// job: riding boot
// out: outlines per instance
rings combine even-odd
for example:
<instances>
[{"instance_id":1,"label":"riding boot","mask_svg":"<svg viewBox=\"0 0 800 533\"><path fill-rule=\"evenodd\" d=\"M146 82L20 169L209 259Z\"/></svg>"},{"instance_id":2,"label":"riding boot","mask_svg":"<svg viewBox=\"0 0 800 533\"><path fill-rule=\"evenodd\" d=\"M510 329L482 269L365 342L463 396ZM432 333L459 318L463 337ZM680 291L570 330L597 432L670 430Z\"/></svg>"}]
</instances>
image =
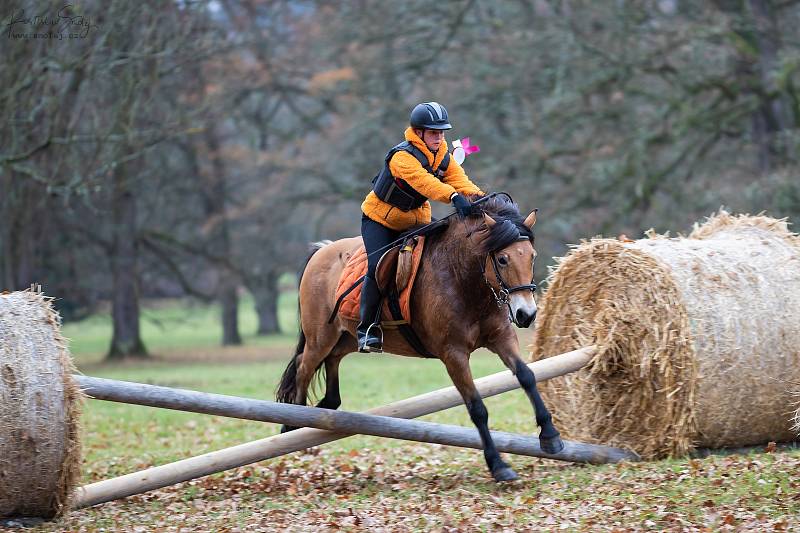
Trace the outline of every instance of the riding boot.
<instances>
[{"instance_id":1,"label":"riding boot","mask_svg":"<svg viewBox=\"0 0 800 533\"><path fill-rule=\"evenodd\" d=\"M375 279L368 276L366 276L363 283L360 302L360 322L357 328L357 339L359 348L359 352L365 353L370 352L382 352L382 340L383 333L380 324L380 314L381 294Z\"/></svg>"}]
</instances>

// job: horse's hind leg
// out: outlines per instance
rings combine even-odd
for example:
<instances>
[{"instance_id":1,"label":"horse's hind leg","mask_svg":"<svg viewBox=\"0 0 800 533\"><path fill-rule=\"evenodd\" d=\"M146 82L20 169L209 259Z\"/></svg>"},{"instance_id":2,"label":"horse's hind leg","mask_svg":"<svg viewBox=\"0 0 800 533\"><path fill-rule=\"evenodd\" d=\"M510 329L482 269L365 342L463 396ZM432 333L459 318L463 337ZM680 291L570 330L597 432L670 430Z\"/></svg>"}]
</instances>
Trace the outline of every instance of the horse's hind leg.
<instances>
[{"instance_id":1,"label":"horse's hind leg","mask_svg":"<svg viewBox=\"0 0 800 533\"><path fill-rule=\"evenodd\" d=\"M505 338L498 341L489 346L491 350L498 354L503 362L515 375L522 388L528 397L534 409L537 424L541 429L539 437L542 450L549 454L558 454L563 450L564 445L552 421L552 417L545 405L538 390L534 373L522 360L519 354L518 342L515 335L513 339Z\"/></svg>"},{"instance_id":2,"label":"horse's hind leg","mask_svg":"<svg viewBox=\"0 0 800 533\"><path fill-rule=\"evenodd\" d=\"M339 365L346 353L337 353L336 349L324 360L326 376L326 386L324 398L315 406L320 408L337 409L341 406L341 400L339 382Z\"/></svg>"},{"instance_id":3,"label":"horse's hind leg","mask_svg":"<svg viewBox=\"0 0 800 533\"><path fill-rule=\"evenodd\" d=\"M315 373L321 370L322 364L332 353L340 338L340 333L333 327L318 328L319 329L313 337L308 339L307 344L298 362L298 370L296 378L296 393L294 403L301 405L307 405L307 400L308 391Z\"/></svg>"},{"instance_id":4,"label":"horse's hind leg","mask_svg":"<svg viewBox=\"0 0 800 533\"><path fill-rule=\"evenodd\" d=\"M294 388L294 395L290 403L301 405L307 405L308 391L315 373L321 370L324 361L329 356L339 340L340 334L332 327L327 327L318 332L312 337L307 338L306 343L301 353L297 354L294 364L296 369L294 375L287 378L295 381L289 385ZM283 426L281 432L287 432L298 428L290 426ZM339 376L336 368L333 375ZM338 377L335 384L338 391Z\"/></svg>"},{"instance_id":5,"label":"horse's hind leg","mask_svg":"<svg viewBox=\"0 0 800 533\"><path fill-rule=\"evenodd\" d=\"M483 401L474 384L468 360L467 353L449 355L442 359L455 386L461 395L464 401L471 419L477 428L481 438L484 449L484 456L488 467L494 479L499 482L516 480L518 476L510 466L503 461L494 444L488 425L488 412Z\"/></svg>"}]
</instances>

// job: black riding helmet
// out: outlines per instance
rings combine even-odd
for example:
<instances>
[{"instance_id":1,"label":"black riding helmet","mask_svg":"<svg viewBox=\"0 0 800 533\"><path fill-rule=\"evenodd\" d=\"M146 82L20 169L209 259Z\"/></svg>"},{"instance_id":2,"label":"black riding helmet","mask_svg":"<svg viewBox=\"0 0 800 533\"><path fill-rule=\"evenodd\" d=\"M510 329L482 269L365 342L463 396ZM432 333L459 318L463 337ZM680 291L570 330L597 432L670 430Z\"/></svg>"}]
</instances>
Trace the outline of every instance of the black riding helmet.
<instances>
[{"instance_id":1,"label":"black riding helmet","mask_svg":"<svg viewBox=\"0 0 800 533\"><path fill-rule=\"evenodd\" d=\"M410 116L410 124L412 128L428 129L435 130L448 130L452 128L449 122L448 114L446 108L437 102L426 102L416 105L413 109Z\"/></svg>"}]
</instances>

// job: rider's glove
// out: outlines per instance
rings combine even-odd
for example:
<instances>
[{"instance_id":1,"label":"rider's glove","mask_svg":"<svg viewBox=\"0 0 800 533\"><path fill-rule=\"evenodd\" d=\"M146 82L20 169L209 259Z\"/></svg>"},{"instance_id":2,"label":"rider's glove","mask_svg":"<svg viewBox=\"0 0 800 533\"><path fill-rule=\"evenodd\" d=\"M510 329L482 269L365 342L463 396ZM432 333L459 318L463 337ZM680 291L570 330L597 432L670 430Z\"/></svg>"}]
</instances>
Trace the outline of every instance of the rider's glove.
<instances>
[{"instance_id":1,"label":"rider's glove","mask_svg":"<svg viewBox=\"0 0 800 533\"><path fill-rule=\"evenodd\" d=\"M464 218L472 214L473 209L472 205L468 199L459 193L452 194L451 200L460 218Z\"/></svg>"}]
</instances>

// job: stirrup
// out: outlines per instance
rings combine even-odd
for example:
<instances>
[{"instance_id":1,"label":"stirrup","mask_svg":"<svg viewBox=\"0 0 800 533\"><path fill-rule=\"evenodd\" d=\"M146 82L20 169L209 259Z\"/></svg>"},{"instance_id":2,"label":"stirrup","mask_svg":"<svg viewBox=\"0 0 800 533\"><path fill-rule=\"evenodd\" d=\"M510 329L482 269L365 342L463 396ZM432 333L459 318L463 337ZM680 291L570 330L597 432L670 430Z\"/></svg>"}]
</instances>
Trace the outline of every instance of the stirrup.
<instances>
[{"instance_id":1,"label":"stirrup","mask_svg":"<svg viewBox=\"0 0 800 533\"><path fill-rule=\"evenodd\" d=\"M375 353L382 353L383 338L384 334L380 322L376 322L367 327L364 337L364 345L359 347L359 351L362 353L366 353L370 352ZM378 347L368 345L368 341L370 337L370 332L373 327L377 328L380 333L380 343Z\"/></svg>"}]
</instances>

